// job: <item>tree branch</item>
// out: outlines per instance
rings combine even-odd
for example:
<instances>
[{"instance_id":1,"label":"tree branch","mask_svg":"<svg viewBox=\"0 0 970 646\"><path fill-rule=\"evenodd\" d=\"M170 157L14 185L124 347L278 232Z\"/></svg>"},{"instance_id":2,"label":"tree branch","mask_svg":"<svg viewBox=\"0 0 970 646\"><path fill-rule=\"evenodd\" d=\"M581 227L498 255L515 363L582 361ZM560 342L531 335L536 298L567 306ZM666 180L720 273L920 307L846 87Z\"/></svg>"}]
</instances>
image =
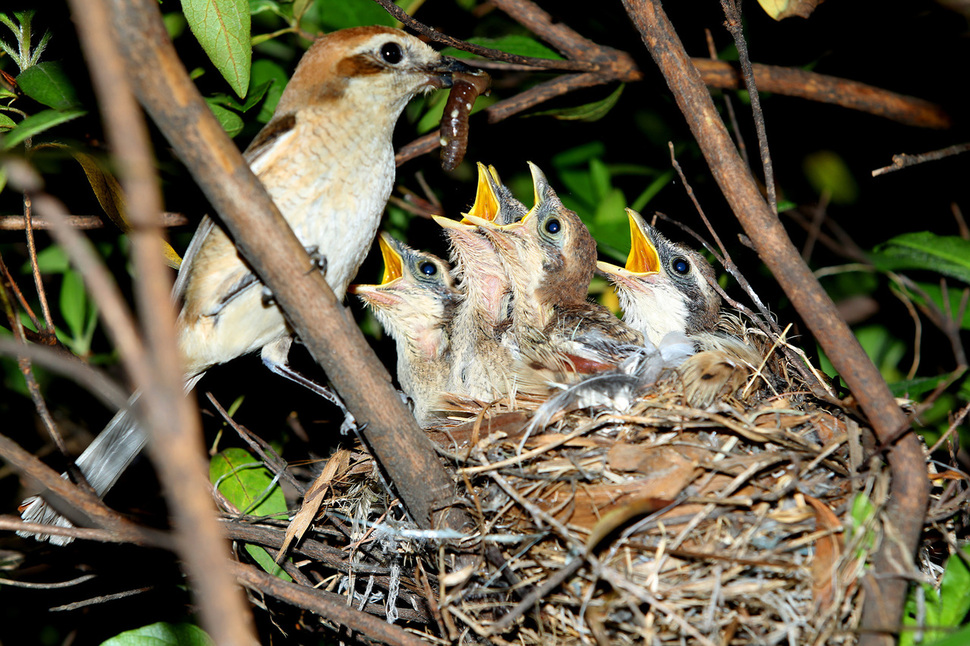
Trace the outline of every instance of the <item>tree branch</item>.
<instances>
[{"instance_id":1,"label":"tree branch","mask_svg":"<svg viewBox=\"0 0 970 646\"><path fill-rule=\"evenodd\" d=\"M662 8L658 0L622 0L646 46L664 76L703 153L720 188L759 253L855 395L880 441L891 438L908 423L879 373L841 318L832 302L804 263L779 221L762 198L753 179L740 158L702 80ZM911 566L913 553L920 536L929 493L923 457L917 438L911 432L899 440L888 454L893 476L890 502L886 517L895 521L895 532L901 544L886 540L875 557L863 611L863 644L890 643L890 634L898 631L900 614L907 587L907 579L896 576Z\"/></svg>"},{"instance_id":2,"label":"tree branch","mask_svg":"<svg viewBox=\"0 0 970 646\"><path fill-rule=\"evenodd\" d=\"M72 12L98 98L107 137L122 172L120 179L126 195L136 276L135 295L145 336L148 366L137 382L141 395L139 402L149 434L149 450L170 502L169 507L175 519L177 549L193 587L204 625L218 644L258 644L251 613L242 592L225 566L230 560L229 545L221 531L210 496L200 419L194 400L184 396L184 375L177 349L171 278L157 243L162 237L158 214L162 213L162 199L150 149L148 130L130 86L126 68L129 61L119 53L115 38L129 38L113 31L107 1L71 0Z\"/></svg>"},{"instance_id":3,"label":"tree branch","mask_svg":"<svg viewBox=\"0 0 970 646\"><path fill-rule=\"evenodd\" d=\"M443 526L462 529L468 517L451 507L453 483L436 456L430 443L392 387L390 377L367 343L351 315L342 307L254 175L201 98L169 41L156 5L147 1L133 6L123 0L112 0L116 29L125 47L124 53L139 98L203 190L244 257L271 290L295 331L317 362L321 364L351 412L364 429L362 435L389 476L410 515L420 527Z\"/></svg>"}]
</instances>

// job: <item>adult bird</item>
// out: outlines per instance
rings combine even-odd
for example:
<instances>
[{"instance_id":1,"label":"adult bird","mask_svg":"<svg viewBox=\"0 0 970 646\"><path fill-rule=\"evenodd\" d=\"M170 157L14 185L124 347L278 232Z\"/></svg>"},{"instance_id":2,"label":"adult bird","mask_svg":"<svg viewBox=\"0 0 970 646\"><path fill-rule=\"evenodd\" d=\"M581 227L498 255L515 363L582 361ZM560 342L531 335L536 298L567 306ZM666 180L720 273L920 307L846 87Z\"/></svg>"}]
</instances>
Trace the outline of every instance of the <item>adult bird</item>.
<instances>
[{"instance_id":1,"label":"adult bird","mask_svg":"<svg viewBox=\"0 0 970 646\"><path fill-rule=\"evenodd\" d=\"M740 318L721 309L722 299L713 286L715 274L711 264L695 251L683 245L671 242L632 209L627 209L631 233L631 247L625 268L600 261L596 266L613 284L627 323L656 343L669 333L684 333L694 344L697 352L679 367L688 404L705 409L718 399L735 393L763 363L768 349L766 343L752 335ZM762 372L763 378L771 380L771 374Z\"/></svg>"},{"instance_id":2,"label":"adult bird","mask_svg":"<svg viewBox=\"0 0 970 646\"><path fill-rule=\"evenodd\" d=\"M397 352L397 377L402 390L413 402L413 414L420 425L427 425L439 409L447 385L452 358L450 331L458 294L451 277L447 263L433 254L417 251L384 232L378 238L384 262L383 276L380 285L351 284L350 290L369 306L385 330L395 340Z\"/></svg>"},{"instance_id":3,"label":"adult bird","mask_svg":"<svg viewBox=\"0 0 970 646\"><path fill-rule=\"evenodd\" d=\"M409 100L418 94L451 85L453 73L471 71L459 61L444 57L416 38L396 29L374 26L335 31L317 40L305 53L283 93L271 120L258 134L243 154L302 244L322 261L327 281L337 297L342 298L374 238L396 175L392 135L397 120ZM290 369L286 362L293 335L280 309L267 298L263 287L224 231L206 216L200 224L186 252L174 288L174 297L181 302L177 335L188 391L210 367L259 350L264 363L273 371L313 388L313 384ZM106 493L148 440L128 410L122 410L75 463L98 495ZM71 525L40 498L25 501L22 516L27 521ZM53 543L70 542L62 537L50 537Z\"/></svg>"}]
</instances>

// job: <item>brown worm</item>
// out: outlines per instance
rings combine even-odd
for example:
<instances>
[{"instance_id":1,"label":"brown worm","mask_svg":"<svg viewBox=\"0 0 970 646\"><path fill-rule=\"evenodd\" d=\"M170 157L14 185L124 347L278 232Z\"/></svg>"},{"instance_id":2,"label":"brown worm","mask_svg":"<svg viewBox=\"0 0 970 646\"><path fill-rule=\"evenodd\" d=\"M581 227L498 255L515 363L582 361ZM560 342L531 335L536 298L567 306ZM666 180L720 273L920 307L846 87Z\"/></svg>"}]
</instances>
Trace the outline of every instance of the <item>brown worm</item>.
<instances>
[{"instance_id":1,"label":"brown worm","mask_svg":"<svg viewBox=\"0 0 970 646\"><path fill-rule=\"evenodd\" d=\"M440 129L441 158L442 168L448 171L454 170L462 160L466 152L469 127L468 120L472 108L477 97L488 92L491 78L484 72L477 71L473 73L456 72L453 76L453 84L444 111Z\"/></svg>"}]
</instances>

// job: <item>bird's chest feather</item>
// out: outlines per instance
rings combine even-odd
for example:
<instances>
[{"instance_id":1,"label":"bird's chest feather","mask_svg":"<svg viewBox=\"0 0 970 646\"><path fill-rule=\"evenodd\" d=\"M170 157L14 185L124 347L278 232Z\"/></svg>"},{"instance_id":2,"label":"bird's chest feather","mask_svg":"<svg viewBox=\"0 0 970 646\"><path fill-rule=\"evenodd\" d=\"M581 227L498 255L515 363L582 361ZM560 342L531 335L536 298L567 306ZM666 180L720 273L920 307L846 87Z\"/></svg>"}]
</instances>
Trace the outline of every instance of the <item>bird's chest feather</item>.
<instances>
[{"instance_id":1,"label":"bird's chest feather","mask_svg":"<svg viewBox=\"0 0 970 646\"><path fill-rule=\"evenodd\" d=\"M327 259L327 280L340 297L363 260L376 234L384 207L392 189L395 170L389 131L353 123L338 123L322 119L315 119L310 122L299 122L287 139L296 145L285 146L285 140L266 153L267 158L253 164L279 209L305 247L316 247Z\"/></svg>"}]
</instances>

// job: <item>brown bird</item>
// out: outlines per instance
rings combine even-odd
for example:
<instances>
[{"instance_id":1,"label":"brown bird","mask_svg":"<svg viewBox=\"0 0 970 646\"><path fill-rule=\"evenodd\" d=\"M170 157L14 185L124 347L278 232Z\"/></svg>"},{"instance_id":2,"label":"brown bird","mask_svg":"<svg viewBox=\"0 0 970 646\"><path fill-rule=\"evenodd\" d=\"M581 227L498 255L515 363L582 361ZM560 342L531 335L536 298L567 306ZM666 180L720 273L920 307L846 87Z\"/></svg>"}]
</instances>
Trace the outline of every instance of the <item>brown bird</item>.
<instances>
[{"instance_id":1,"label":"brown bird","mask_svg":"<svg viewBox=\"0 0 970 646\"><path fill-rule=\"evenodd\" d=\"M435 220L445 229L451 244L451 259L462 296L455 313L452 338L453 360L447 391L460 397L489 402L507 394L515 395L512 351L504 338L509 326L512 292L502 262L490 240L465 218L460 222L435 216ZM478 163L478 181L475 201L466 216L508 224L523 218L528 211L501 182L495 169Z\"/></svg>"},{"instance_id":2,"label":"brown bird","mask_svg":"<svg viewBox=\"0 0 970 646\"><path fill-rule=\"evenodd\" d=\"M416 38L396 29L374 26L336 31L317 40L303 57L283 92L273 117L247 148L244 156L305 248L324 260L327 280L337 297L341 299L372 243L396 174L392 136L397 119L412 96L451 85L453 73L471 71L459 61L444 57ZM183 305L177 322L179 347L188 391L208 368L258 350L269 369L313 388L314 384L288 368L286 359L293 337L281 311L265 297L263 287L222 229L205 217L186 251L173 294ZM127 410L123 410L75 463L98 494L103 496L148 440ZM25 501L24 520L71 525L39 499ZM51 542L70 542L56 536Z\"/></svg>"},{"instance_id":3,"label":"brown bird","mask_svg":"<svg viewBox=\"0 0 970 646\"><path fill-rule=\"evenodd\" d=\"M502 261L512 289L512 321L509 333L517 344L524 383L531 381L530 371L539 370L540 381L551 379L544 371L551 370L562 380L573 381L576 376L611 369L644 343L642 334L621 322L605 308L586 299L589 285L596 267L596 243L578 215L564 206L539 168L530 162L536 203L520 221L503 225L472 216L468 218L489 237Z\"/></svg>"},{"instance_id":4,"label":"brown bird","mask_svg":"<svg viewBox=\"0 0 970 646\"><path fill-rule=\"evenodd\" d=\"M720 398L735 393L762 363L766 348L750 336L740 318L721 311L721 297L712 286L715 276L713 268L699 253L667 239L633 210L627 209L631 231L631 247L625 269L602 261L596 266L613 284L624 313L624 320L658 346L670 334L686 334L699 352L681 364L680 371L687 399L691 405L704 408Z\"/></svg>"},{"instance_id":5,"label":"brown bird","mask_svg":"<svg viewBox=\"0 0 970 646\"><path fill-rule=\"evenodd\" d=\"M402 390L413 401L413 414L420 425L425 426L440 408L443 394L446 390L452 361L450 332L455 306L459 296L449 272L447 263L433 254L417 251L383 232L379 240L385 267L381 283L377 285L352 285L349 289L370 307L386 331L397 343L397 377Z\"/></svg>"}]
</instances>

